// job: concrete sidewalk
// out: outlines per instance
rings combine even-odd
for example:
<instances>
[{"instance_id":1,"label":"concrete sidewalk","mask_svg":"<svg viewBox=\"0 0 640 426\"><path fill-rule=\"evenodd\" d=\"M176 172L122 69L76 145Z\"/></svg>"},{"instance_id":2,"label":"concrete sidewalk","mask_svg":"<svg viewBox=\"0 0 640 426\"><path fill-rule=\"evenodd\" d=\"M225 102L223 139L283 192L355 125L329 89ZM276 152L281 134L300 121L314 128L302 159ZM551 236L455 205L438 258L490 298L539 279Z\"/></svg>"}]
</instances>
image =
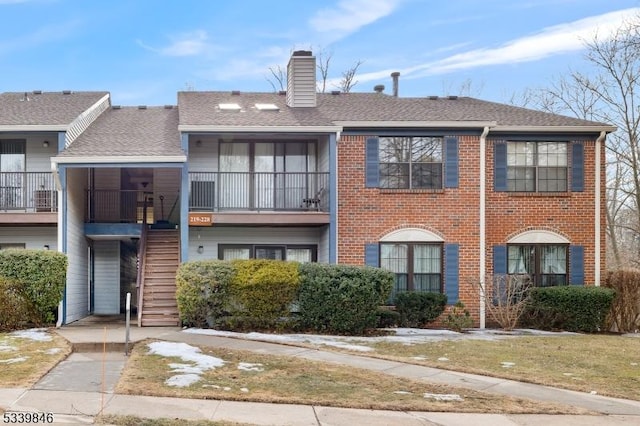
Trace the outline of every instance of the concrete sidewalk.
<instances>
[{"instance_id":1,"label":"concrete sidewalk","mask_svg":"<svg viewBox=\"0 0 640 426\"><path fill-rule=\"evenodd\" d=\"M593 416L515 415L380 411L299 405L254 403L217 400L201 400L140 396L120 395L113 394L113 387L126 361L124 350L125 331L122 323L96 326L67 326L55 331L74 345L75 353L61 363L31 389L0 389L0 406L9 411L28 411L53 412L57 424L87 424L100 412L107 414L134 415L144 417L222 420L257 425L344 425L365 424L369 426L386 425L539 425L615 425L640 424L640 402L624 400L476 375L467 374L347 354L241 339L185 333L177 328L131 328L131 342L151 338L207 346L221 347L302 358L363 368L405 378L468 388L481 391L570 405L601 413ZM121 352L106 355L77 352L100 351L105 347Z\"/></svg>"}]
</instances>

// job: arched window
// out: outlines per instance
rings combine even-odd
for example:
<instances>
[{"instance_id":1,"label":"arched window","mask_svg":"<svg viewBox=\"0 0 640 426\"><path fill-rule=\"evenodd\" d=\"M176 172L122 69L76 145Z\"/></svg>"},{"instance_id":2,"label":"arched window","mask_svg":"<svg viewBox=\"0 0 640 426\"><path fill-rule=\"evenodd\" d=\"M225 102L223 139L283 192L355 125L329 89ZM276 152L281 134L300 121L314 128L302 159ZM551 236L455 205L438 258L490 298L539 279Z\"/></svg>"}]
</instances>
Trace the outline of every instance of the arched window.
<instances>
[{"instance_id":1,"label":"arched window","mask_svg":"<svg viewBox=\"0 0 640 426\"><path fill-rule=\"evenodd\" d=\"M538 231L528 231L520 234L507 241L507 273L511 275L528 275L533 285L542 287L562 285L568 285L569 247L569 242L565 237L550 231L542 230Z\"/></svg>"}]
</instances>

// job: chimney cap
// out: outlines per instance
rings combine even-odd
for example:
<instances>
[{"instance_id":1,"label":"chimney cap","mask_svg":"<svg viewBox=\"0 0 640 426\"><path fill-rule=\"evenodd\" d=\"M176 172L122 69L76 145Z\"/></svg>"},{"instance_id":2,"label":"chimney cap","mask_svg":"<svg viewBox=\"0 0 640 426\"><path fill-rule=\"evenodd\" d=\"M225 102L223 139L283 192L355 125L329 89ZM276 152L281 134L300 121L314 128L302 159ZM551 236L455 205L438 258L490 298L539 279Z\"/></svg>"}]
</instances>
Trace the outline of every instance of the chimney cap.
<instances>
[{"instance_id":1,"label":"chimney cap","mask_svg":"<svg viewBox=\"0 0 640 426\"><path fill-rule=\"evenodd\" d=\"M400 72L396 71L391 73L391 77L396 77L400 76Z\"/></svg>"},{"instance_id":2,"label":"chimney cap","mask_svg":"<svg viewBox=\"0 0 640 426\"><path fill-rule=\"evenodd\" d=\"M292 53L292 56L308 56L308 57L312 56L312 51L308 50L297 50Z\"/></svg>"}]
</instances>

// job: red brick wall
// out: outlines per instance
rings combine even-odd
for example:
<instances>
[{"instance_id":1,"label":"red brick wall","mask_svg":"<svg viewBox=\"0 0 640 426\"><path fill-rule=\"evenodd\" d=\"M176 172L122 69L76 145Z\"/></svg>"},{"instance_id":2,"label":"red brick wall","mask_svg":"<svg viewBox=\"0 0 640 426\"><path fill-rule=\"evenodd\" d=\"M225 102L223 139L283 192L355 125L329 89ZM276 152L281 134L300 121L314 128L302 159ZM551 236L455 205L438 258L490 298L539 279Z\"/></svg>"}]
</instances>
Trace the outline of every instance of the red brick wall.
<instances>
[{"instance_id":1,"label":"red brick wall","mask_svg":"<svg viewBox=\"0 0 640 426\"><path fill-rule=\"evenodd\" d=\"M440 190L396 190L373 188L365 188L365 136L342 135L338 145L338 263L364 265L364 248L366 243L376 243L384 235L399 228L410 227L424 228L442 236L446 243L458 243L460 247L459 297L475 319L479 318L477 283L479 278L479 136L459 136L459 187ZM588 285L594 282L594 176L595 146L594 141L586 141L584 150L585 192L548 195L514 194L493 191L493 140L487 139L486 222L486 271L492 273L492 246L505 245L508 239L521 232L532 229L551 230L567 237L572 244L584 245L585 281ZM604 264L604 152L603 148L602 197L602 267Z\"/></svg>"}]
</instances>

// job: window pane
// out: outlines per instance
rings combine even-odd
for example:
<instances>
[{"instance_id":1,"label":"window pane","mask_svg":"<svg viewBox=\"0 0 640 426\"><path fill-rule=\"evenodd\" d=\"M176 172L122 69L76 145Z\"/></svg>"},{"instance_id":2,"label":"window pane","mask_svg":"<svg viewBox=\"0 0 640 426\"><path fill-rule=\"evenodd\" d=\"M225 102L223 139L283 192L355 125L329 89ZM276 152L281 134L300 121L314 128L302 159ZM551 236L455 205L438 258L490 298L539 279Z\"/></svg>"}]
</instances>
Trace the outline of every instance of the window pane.
<instances>
[{"instance_id":1,"label":"window pane","mask_svg":"<svg viewBox=\"0 0 640 426\"><path fill-rule=\"evenodd\" d=\"M508 168L507 173L508 190L513 191L530 192L535 190L535 167L514 167L516 166Z\"/></svg>"},{"instance_id":2,"label":"window pane","mask_svg":"<svg viewBox=\"0 0 640 426\"><path fill-rule=\"evenodd\" d=\"M508 247L508 274L533 274L535 271L534 265L535 260L534 257L535 253L534 246L526 245L512 245Z\"/></svg>"},{"instance_id":3,"label":"window pane","mask_svg":"<svg viewBox=\"0 0 640 426\"><path fill-rule=\"evenodd\" d=\"M406 274L408 270L408 244L381 244L381 267L395 273L402 273Z\"/></svg>"},{"instance_id":4,"label":"window pane","mask_svg":"<svg viewBox=\"0 0 640 426\"><path fill-rule=\"evenodd\" d=\"M305 248L287 248L286 259L289 261L295 261L303 263L307 263L312 261L312 253L311 249Z\"/></svg>"},{"instance_id":5,"label":"window pane","mask_svg":"<svg viewBox=\"0 0 640 426\"><path fill-rule=\"evenodd\" d=\"M255 259L260 259L283 260L284 256L284 251L282 247L256 247L255 252Z\"/></svg>"},{"instance_id":6,"label":"window pane","mask_svg":"<svg viewBox=\"0 0 640 426\"><path fill-rule=\"evenodd\" d=\"M544 274L566 274L566 246L543 246L540 248L541 264L541 272Z\"/></svg>"},{"instance_id":7,"label":"window pane","mask_svg":"<svg viewBox=\"0 0 640 426\"><path fill-rule=\"evenodd\" d=\"M419 292L434 292L439 293L441 288L440 283L441 275L437 274L414 274L413 278L414 282L413 283L414 291Z\"/></svg>"},{"instance_id":8,"label":"window pane","mask_svg":"<svg viewBox=\"0 0 640 426\"><path fill-rule=\"evenodd\" d=\"M387 138L379 138L380 162L383 163L401 163L410 161L411 142L411 138L405 137L391 137Z\"/></svg>"},{"instance_id":9,"label":"window pane","mask_svg":"<svg viewBox=\"0 0 640 426\"><path fill-rule=\"evenodd\" d=\"M409 164L380 164L380 186L384 188L409 188Z\"/></svg>"},{"instance_id":10,"label":"window pane","mask_svg":"<svg viewBox=\"0 0 640 426\"><path fill-rule=\"evenodd\" d=\"M246 259L250 259L250 250L247 246L247 248L223 248L223 254L222 258L223 260Z\"/></svg>"},{"instance_id":11,"label":"window pane","mask_svg":"<svg viewBox=\"0 0 640 426\"><path fill-rule=\"evenodd\" d=\"M507 142L507 166L534 166L535 143L531 142Z\"/></svg>"},{"instance_id":12,"label":"window pane","mask_svg":"<svg viewBox=\"0 0 640 426\"><path fill-rule=\"evenodd\" d=\"M441 274L441 246L437 245L415 244L413 248L413 261L414 273L430 273Z\"/></svg>"},{"instance_id":13,"label":"window pane","mask_svg":"<svg viewBox=\"0 0 640 426\"><path fill-rule=\"evenodd\" d=\"M442 138L438 137L412 137L411 156L411 161L414 163L418 162L423 163L442 162Z\"/></svg>"},{"instance_id":14,"label":"window pane","mask_svg":"<svg viewBox=\"0 0 640 426\"><path fill-rule=\"evenodd\" d=\"M560 166L567 167L567 144L563 142L542 142L538 144L538 166Z\"/></svg>"},{"instance_id":15,"label":"window pane","mask_svg":"<svg viewBox=\"0 0 640 426\"><path fill-rule=\"evenodd\" d=\"M567 177L568 173L566 167L540 167L538 170L538 190L541 192L567 192Z\"/></svg>"},{"instance_id":16,"label":"window pane","mask_svg":"<svg viewBox=\"0 0 640 426\"><path fill-rule=\"evenodd\" d=\"M422 188L435 189L442 188L442 163L414 163L412 166L412 188Z\"/></svg>"}]
</instances>

